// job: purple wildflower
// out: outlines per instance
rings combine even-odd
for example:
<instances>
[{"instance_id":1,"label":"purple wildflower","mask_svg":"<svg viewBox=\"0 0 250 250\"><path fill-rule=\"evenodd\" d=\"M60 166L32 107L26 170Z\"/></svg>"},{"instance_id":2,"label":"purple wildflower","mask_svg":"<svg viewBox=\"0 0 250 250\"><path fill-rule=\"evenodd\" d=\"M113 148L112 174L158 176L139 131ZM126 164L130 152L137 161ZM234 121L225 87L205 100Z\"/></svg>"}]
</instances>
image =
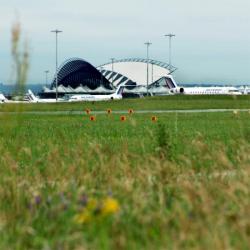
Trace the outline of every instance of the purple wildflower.
<instances>
[{"instance_id":1,"label":"purple wildflower","mask_svg":"<svg viewBox=\"0 0 250 250\"><path fill-rule=\"evenodd\" d=\"M36 197L35 195L35 200L34 200L36 205L40 205L42 200L41 197L42 196L37 195Z\"/></svg>"}]
</instances>

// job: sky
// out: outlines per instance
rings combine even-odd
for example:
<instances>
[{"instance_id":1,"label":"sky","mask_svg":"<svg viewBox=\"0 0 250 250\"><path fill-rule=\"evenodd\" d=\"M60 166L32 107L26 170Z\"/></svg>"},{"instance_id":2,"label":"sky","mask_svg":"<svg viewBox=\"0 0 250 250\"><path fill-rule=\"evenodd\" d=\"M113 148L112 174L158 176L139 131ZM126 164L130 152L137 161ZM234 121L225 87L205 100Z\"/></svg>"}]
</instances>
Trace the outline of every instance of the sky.
<instances>
[{"instance_id":1,"label":"sky","mask_svg":"<svg viewBox=\"0 0 250 250\"><path fill-rule=\"evenodd\" d=\"M172 58L172 64L179 69L174 74L175 79L181 83L210 83L233 84L250 84L250 17L249 13L250 5L250 0L135 0L47 0L38 1L26 0L0 0L1 11L0 22L0 83L13 84L11 50L11 27L17 20L21 23L22 31L22 40L28 40L30 52L30 66L28 78L28 83L45 83L45 70L49 70L49 81L52 80L55 70L55 34L49 31L57 28L64 32L59 34L58 47L58 60L60 64L67 59L74 57L79 57L85 59L95 66L108 62L113 58L119 59L130 58L146 58L146 47L144 43L148 41L152 42L149 52L150 58L168 63L168 39L163 36L169 33L173 33L177 36L173 39Z\"/></svg>"}]
</instances>

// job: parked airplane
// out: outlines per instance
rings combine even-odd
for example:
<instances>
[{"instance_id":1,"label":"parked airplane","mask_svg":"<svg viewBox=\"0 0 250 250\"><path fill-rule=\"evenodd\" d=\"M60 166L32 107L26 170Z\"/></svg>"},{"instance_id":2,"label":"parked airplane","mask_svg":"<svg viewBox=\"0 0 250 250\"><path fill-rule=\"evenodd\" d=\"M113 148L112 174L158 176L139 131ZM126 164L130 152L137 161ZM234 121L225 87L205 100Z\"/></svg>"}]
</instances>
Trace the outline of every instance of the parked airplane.
<instances>
[{"instance_id":1,"label":"parked airplane","mask_svg":"<svg viewBox=\"0 0 250 250\"><path fill-rule=\"evenodd\" d=\"M241 86L240 88L239 86L239 90L242 94L246 95L250 94L250 86Z\"/></svg>"},{"instance_id":2,"label":"parked airplane","mask_svg":"<svg viewBox=\"0 0 250 250\"><path fill-rule=\"evenodd\" d=\"M237 88L233 87L191 87L193 88L186 87L188 88L180 88L180 90L179 90L181 94L192 95L240 95L242 94Z\"/></svg>"},{"instance_id":3,"label":"parked airplane","mask_svg":"<svg viewBox=\"0 0 250 250\"><path fill-rule=\"evenodd\" d=\"M36 96L34 94L31 90L28 90L28 94L26 96L27 99L29 99L28 101L32 103L51 103L62 102L66 102L67 100L60 98L56 99L58 100L54 99L47 99L39 98Z\"/></svg>"},{"instance_id":4,"label":"parked airplane","mask_svg":"<svg viewBox=\"0 0 250 250\"><path fill-rule=\"evenodd\" d=\"M0 103L6 102L7 103L47 103L66 102L72 102L91 101L100 101L118 99L122 99L122 93L125 86L119 86L114 94L100 95L74 95L67 99L58 98L58 100L54 99L47 99L39 98L36 96L34 94L31 90L28 90L28 92L24 97L22 101L19 101L9 100L4 97L4 95L0 94Z\"/></svg>"},{"instance_id":5,"label":"parked airplane","mask_svg":"<svg viewBox=\"0 0 250 250\"><path fill-rule=\"evenodd\" d=\"M15 103L13 104L18 103L29 103L34 102L33 100L35 97L33 99L30 93L28 93L23 96L14 96L11 100L6 98L3 94L0 94L0 103L12 103L10 104ZM32 94L32 95L34 94L30 91Z\"/></svg>"},{"instance_id":6,"label":"parked airplane","mask_svg":"<svg viewBox=\"0 0 250 250\"><path fill-rule=\"evenodd\" d=\"M233 87L190 87L179 87L176 83L172 76L168 75L170 76L167 76L168 80L172 82L172 89L169 91L175 94L194 95L240 95L242 94L237 88Z\"/></svg>"},{"instance_id":7,"label":"parked airplane","mask_svg":"<svg viewBox=\"0 0 250 250\"><path fill-rule=\"evenodd\" d=\"M73 102L90 101L102 101L109 100L122 99L122 94L125 87L124 85L120 86L119 86L114 94L100 95L92 95L86 94L74 95L69 98L69 102Z\"/></svg>"}]
</instances>

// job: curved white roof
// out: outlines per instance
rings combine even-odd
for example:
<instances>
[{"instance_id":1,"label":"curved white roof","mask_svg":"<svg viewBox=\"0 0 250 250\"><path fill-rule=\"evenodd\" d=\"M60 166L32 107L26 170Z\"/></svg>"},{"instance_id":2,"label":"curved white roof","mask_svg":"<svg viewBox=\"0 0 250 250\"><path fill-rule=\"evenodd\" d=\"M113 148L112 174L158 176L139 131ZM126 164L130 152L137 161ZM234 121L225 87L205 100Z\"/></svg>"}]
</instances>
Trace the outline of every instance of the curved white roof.
<instances>
[{"instance_id":1,"label":"curved white roof","mask_svg":"<svg viewBox=\"0 0 250 250\"><path fill-rule=\"evenodd\" d=\"M130 81L134 82L138 85L147 85L147 62L149 66L148 70L149 78L149 84L150 84L163 77L171 73L177 69L175 67L171 67L165 63L153 60L139 59L126 59L122 60L118 60L114 61L112 66L112 62L99 66L98 68L109 81L113 83L114 87L122 83L128 82ZM129 79L121 79L124 77ZM111 70L113 66L113 71Z\"/></svg>"}]
</instances>

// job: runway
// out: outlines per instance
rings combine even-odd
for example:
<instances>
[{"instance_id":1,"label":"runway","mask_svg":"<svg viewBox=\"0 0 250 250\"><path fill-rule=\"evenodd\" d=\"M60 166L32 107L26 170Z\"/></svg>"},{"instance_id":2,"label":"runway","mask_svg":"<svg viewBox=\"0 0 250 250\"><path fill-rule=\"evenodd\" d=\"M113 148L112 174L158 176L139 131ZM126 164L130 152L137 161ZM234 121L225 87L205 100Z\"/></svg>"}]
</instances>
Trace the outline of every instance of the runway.
<instances>
[{"instance_id":1,"label":"runway","mask_svg":"<svg viewBox=\"0 0 250 250\"><path fill-rule=\"evenodd\" d=\"M134 110L134 114L159 114L178 113L213 113L234 112L250 112L250 109L193 109L191 110ZM34 115L83 115L87 113L84 111L21 111L19 112L0 112L1 115L8 114L13 114L13 115L17 114ZM128 114L128 110L115 110L111 112L113 113L111 114ZM91 114L96 115L101 114L99 115L106 114L107 114L107 111L91 111Z\"/></svg>"}]
</instances>

